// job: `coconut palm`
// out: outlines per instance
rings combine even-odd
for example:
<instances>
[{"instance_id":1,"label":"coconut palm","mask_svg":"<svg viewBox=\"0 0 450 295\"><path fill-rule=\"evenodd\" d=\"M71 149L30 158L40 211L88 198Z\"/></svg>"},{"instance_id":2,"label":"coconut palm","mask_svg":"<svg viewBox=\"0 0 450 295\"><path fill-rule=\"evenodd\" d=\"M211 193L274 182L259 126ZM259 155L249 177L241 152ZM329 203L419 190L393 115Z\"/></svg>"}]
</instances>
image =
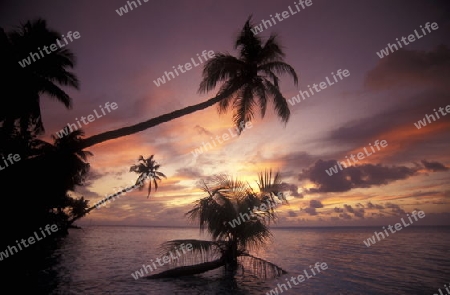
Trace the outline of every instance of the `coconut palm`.
<instances>
[{"instance_id":1,"label":"coconut palm","mask_svg":"<svg viewBox=\"0 0 450 295\"><path fill-rule=\"evenodd\" d=\"M287 123L290 116L289 108L286 100L281 93L279 86L279 79L278 75L287 74L293 77L296 86L298 82L297 74L294 69L283 61L284 53L275 35L271 35L264 43L260 36L255 36L252 32L251 18L249 18L236 40L234 46L239 52L238 58L226 53L219 53L213 58L205 62L200 85L198 92L204 93L214 89L220 84L219 90L216 96L204 102L165 114L134 125L106 132L86 138L82 147L85 148L106 141L137 133L160 124L203 109L218 104L218 112L223 113L233 108L233 120L239 130L243 128L241 122L250 121L254 116L255 110L258 106L262 118L265 116L268 100L272 101L276 113L283 123Z\"/></svg>"},{"instance_id":2,"label":"coconut palm","mask_svg":"<svg viewBox=\"0 0 450 295\"><path fill-rule=\"evenodd\" d=\"M151 183L153 180L155 191L157 190L158 186L157 180L161 182L161 177L168 178L161 172L157 170L162 166L158 164L154 159L154 155L152 155L146 159L140 155L138 161L142 163L134 165L130 167L130 172L134 172L139 174L138 178L136 181L135 185L126 188L116 193L111 195L92 206L88 207L88 202L86 201L83 202L84 198L83 197L75 204L78 205L77 209L76 214L72 214L73 218L67 223L71 225L77 220L83 217L90 212L101 205L111 200L124 193L132 190L136 188L143 189L145 185L145 180L148 178L152 178L149 182L147 199L149 197L152 187ZM80 213L81 210L82 212L84 207L84 212Z\"/></svg>"},{"instance_id":3,"label":"coconut palm","mask_svg":"<svg viewBox=\"0 0 450 295\"><path fill-rule=\"evenodd\" d=\"M212 181L212 186L203 182L202 188L208 195L196 202L192 210L185 214L191 219L198 221L201 232L207 231L211 236L212 240L174 240L165 242L162 246L163 253L173 252L182 245L191 244L193 249L180 257L182 264L190 264L194 261L199 264L181 266L153 275L147 278L174 277L201 273L221 267L233 271L237 269L239 265L243 266L249 263L252 267L252 271L259 275L264 277L286 273L283 269L269 262L251 255L248 250L261 248L272 237L268 227L270 223L276 220L274 204L288 202L279 188L281 183L279 174L272 175L271 170L259 174L259 193L255 192L247 183L223 175L215 176Z\"/></svg>"},{"instance_id":4,"label":"coconut palm","mask_svg":"<svg viewBox=\"0 0 450 295\"><path fill-rule=\"evenodd\" d=\"M149 177L151 178L148 185L148 193L147 198L149 197L151 192L152 186L152 182L153 180L155 192L157 190L158 186L157 180L161 182L161 177L168 178L162 173L157 170L162 166L158 164L153 159L154 155L152 155L145 160L141 154L138 160L141 163L134 165L130 167L130 172L134 172L139 174L138 178L136 181L136 185L138 185L140 190L144 189L145 184L145 180Z\"/></svg>"},{"instance_id":5,"label":"coconut palm","mask_svg":"<svg viewBox=\"0 0 450 295\"><path fill-rule=\"evenodd\" d=\"M30 58L30 64L23 67L17 63L29 57L30 53L39 53L39 49L54 43L62 34L48 28L45 20L39 19L32 21L28 21L9 33L0 28L0 57L4 74L1 82L4 95L0 108L0 122L3 122L2 130L5 136L12 133L16 123L19 123L21 133L41 134L44 130L41 116L40 99L43 94L55 99L69 109L72 104L72 98L59 86L67 86L79 89L79 82L76 76L67 70L74 67L75 58L72 52L65 48L56 50L47 54L41 55L34 63Z\"/></svg>"}]
</instances>

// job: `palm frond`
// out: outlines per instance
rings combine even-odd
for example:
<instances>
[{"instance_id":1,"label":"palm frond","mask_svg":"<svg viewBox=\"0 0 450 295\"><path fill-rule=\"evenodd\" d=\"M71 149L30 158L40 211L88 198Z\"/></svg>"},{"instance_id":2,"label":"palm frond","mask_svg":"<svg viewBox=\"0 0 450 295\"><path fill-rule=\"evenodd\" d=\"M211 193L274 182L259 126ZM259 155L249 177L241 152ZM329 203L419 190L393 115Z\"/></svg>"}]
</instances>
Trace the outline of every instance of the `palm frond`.
<instances>
[{"instance_id":1,"label":"palm frond","mask_svg":"<svg viewBox=\"0 0 450 295\"><path fill-rule=\"evenodd\" d=\"M272 34L266 42L262 48L258 57L258 63L260 64L273 61L281 61L285 56L280 44L278 42L276 34Z\"/></svg>"},{"instance_id":2,"label":"palm frond","mask_svg":"<svg viewBox=\"0 0 450 295\"><path fill-rule=\"evenodd\" d=\"M239 256L239 261L242 266L244 271L249 271L255 275L260 278L268 279L278 277L284 274L287 274L288 272L280 267L268 261L261 258L256 257L247 253L246 253Z\"/></svg>"},{"instance_id":3,"label":"palm frond","mask_svg":"<svg viewBox=\"0 0 450 295\"><path fill-rule=\"evenodd\" d=\"M195 265L196 264L213 261L221 257L223 250L223 246L221 242L203 240L189 239L183 240L173 240L164 242L159 248L159 251L162 256L170 255L178 257L175 261L174 265L179 266Z\"/></svg>"},{"instance_id":4,"label":"palm frond","mask_svg":"<svg viewBox=\"0 0 450 295\"><path fill-rule=\"evenodd\" d=\"M283 97L278 87L277 87L269 81L265 80L264 82L267 89L271 96L272 97L275 108L276 114L277 112L278 117L282 122L286 123L289 121L290 115L290 111L286 98Z\"/></svg>"},{"instance_id":5,"label":"palm frond","mask_svg":"<svg viewBox=\"0 0 450 295\"><path fill-rule=\"evenodd\" d=\"M203 93L210 91L216 87L217 83L231 79L233 79L238 76L243 72L245 64L241 61L235 57L228 54L217 53L213 58L208 60L205 64L202 72L203 78L200 84L198 92Z\"/></svg>"},{"instance_id":6,"label":"palm frond","mask_svg":"<svg viewBox=\"0 0 450 295\"><path fill-rule=\"evenodd\" d=\"M293 77L294 83L297 87L298 83L298 77L293 67L286 63L279 61L272 61L267 63L263 64L258 67L258 71L264 71L265 73L270 72L275 72L279 74L279 75L288 74Z\"/></svg>"}]
</instances>

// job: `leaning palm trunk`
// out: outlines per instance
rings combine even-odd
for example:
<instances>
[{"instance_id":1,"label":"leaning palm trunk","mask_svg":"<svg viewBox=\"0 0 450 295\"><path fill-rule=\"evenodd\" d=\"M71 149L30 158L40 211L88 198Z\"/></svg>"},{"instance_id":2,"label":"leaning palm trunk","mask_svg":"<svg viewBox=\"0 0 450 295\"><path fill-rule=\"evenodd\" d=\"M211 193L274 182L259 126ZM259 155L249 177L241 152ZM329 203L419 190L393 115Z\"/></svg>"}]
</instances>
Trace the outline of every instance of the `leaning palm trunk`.
<instances>
[{"instance_id":1,"label":"leaning palm trunk","mask_svg":"<svg viewBox=\"0 0 450 295\"><path fill-rule=\"evenodd\" d=\"M68 226L70 226L77 220L83 217L94 209L100 207L100 205L104 204L112 199L117 198L117 197L142 185L145 179L145 177L138 182L134 185L126 188L116 193L111 195L89 208L84 211L84 214L80 215L77 216L68 221ZM149 172L146 177L150 174Z\"/></svg>"},{"instance_id":2,"label":"leaning palm trunk","mask_svg":"<svg viewBox=\"0 0 450 295\"><path fill-rule=\"evenodd\" d=\"M85 211L84 215L79 215L68 221L68 225L70 226L77 220L83 217L87 214L91 212L93 209L97 208L101 205L114 198L116 198L123 193L133 189L137 186L135 185L133 185L115 194L108 196L108 197L89 208L85 210Z\"/></svg>"},{"instance_id":3,"label":"leaning palm trunk","mask_svg":"<svg viewBox=\"0 0 450 295\"><path fill-rule=\"evenodd\" d=\"M164 278L168 278L184 276L198 274L202 273L219 268L226 265L224 259L218 259L213 261L199 264L191 266L185 266L179 267L146 277L148 279Z\"/></svg>"},{"instance_id":4,"label":"leaning palm trunk","mask_svg":"<svg viewBox=\"0 0 450 295\"><path fill-rule=\"evenodd\" d=\"M242 84L231 88L206 101L200 103L196 105L186 107L148 120L143 122L138 123L134 125L117 129L92 136L83 140L78 148L83 149L106 141L115 139L137 133L143 131L147 129L183 116L202 110L211 106L230 96L242 86Z\"/></svg>"}]
</instances>

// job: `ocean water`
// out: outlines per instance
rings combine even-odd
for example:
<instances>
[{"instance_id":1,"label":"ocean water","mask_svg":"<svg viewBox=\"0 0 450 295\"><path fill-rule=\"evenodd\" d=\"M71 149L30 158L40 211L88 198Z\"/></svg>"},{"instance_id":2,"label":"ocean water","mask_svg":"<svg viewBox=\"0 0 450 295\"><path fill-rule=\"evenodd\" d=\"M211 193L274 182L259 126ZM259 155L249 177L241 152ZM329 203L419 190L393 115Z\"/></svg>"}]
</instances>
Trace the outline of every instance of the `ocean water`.
<instances>
[{"instance_id":1,"label":"ocean water","mask_svg":"<svg viewBox=\"0 0 450 295\"><path fill-rule=\"evenodd\" d=\"M53 294L63 295L74 294L86 295L95 294L133 295L144 294L265 294L272 289L277 288L277 284L285 283L288 290L281 292L278 288L278 294L363 294L367 295L376 294L439 294L438 290L450 282L450 227L408 227L368 247L362 242L382 228L349 228L273 229L273 240L263 249L251 252L256 256L266 259L287 270L288 274L278 278L265 280L256 277L247 270L239 271L235 277L224 276L220 269L199 275L174 279L162 279L154 280L140 279L136 280L130 275L159 256L158 248L163 241L175 239L208 239L207 236L200 235L198 229L103 226L92 226L79 230L72 230L52 259L53 265L42 275L45 285L52 285ZM304 274L305 268L312 276L309 266L317 262L325 262L329 268L299 284L288 286L285 279Z\"/></svg>"}]
</instances>

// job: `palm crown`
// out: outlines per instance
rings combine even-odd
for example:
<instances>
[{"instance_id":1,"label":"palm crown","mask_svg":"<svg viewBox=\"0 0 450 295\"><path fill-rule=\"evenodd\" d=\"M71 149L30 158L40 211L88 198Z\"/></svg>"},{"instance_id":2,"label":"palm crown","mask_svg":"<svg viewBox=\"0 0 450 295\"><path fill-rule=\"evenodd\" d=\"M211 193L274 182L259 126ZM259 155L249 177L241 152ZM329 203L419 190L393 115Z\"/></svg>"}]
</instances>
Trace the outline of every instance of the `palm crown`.
<instances>
[{"instance_id":1,"label":"palm crown","mask_svg":"<svg viewBox=\"0 0 450 295\"><path fill-rule=\"evenodd\" d=\"M5 76L4 85L8 97L2 104L2 110L8 110L7 114L0 111L0 121L4 120L4 128L12 129L15 121L19 120L22 133L26 132L30 123L33 127L33 132L38 134L44 131L41 117L40 100L41 95L45 94L64 104L66 108L71 108L73 99L58 85L79 88L79 82L75 75L67 70L74 67L75 58L72 52L67 49L59 49L41 57L23 68L17 62L30 57L30 53L38 53L40 48L54 44L61 36L58 32L48 29L45 20L39 19L34 21L28 21L12 32L6 33L0 29L0 41L5 60L3 71L7 72Z\"/></svg>"},{"instance_id":2,"label":"palm crown","mask_svg":"<svg viewBox=\"0 0 450 295\"><path fill-rule=\"evenodd\" d=\"M130 166L130 172L134 172L139 174L138 178L136 181L136 185L139 185L139 188L142 190L145 185L144 181L148 177L152 178L150 179L148 187L148 192L147 199L151 193L152 185L152 180L154 185L155 191L157 190L158 186L157 180L161 181L161 177L168 178L161 172L157 171L162 165L157 164L155 160L153 159L154 155L152 155L146 159L141 155L138 160L140 163L136 165Z\"/></svg>"},{"instance_id":3,"label":"palm crown","mask_svg":"<svg viewBox=\"0 0 450 295\"><path fill-rule=\"evenodd\" d=\"M278 74L288 74L292 76L296 85L299 81L294 69L283 61L284 55L275 35L271 35L264 44L261 38L253 34L251 30L251 19L249 17L235 43L235 49L239 50L239 56L235 57L231 55L219 53L205 63L203 71L203 77L199 89L200 94L214 89L218 83L222 83L218 95L225 93L231 93L218 102L218 113L226 113L231 106L233 110L233 121L239 129L240 122L252 121L255 109L258 103L261 117L265 116L268 101L271 100L278 116L284 124L289 121L290 111L286 100L280 92Z\"/></svg>"},{"instance_id":4,"label":"palm crown","mask_svg":"<svg viewBox=\"0 0 450 295\"><path fill-rule=\"evenodd\" d=\"M286 199L280 190L281 181L278 172L273 175L270 170L259 174L259 192L255 192L247 183L224 175L219 175L212 178L211 185L202 184L203 189L208 195L196 202L192 210L186 213L189 218L198 222L201 231L207 230L213 241L201 240L174 240L165 242L162 246L163 251L170 251L184 244L191 244L193 249L192 256L201 258L196 260L199 264L171 269L162 273L150 276L151 278L168 277L200 273L224 266L228 269L233 270L240 264L249 263L254 273L264 277L286 273L283 269L269 262L257 257L252 256L249 252L250 249L262 247L271 236L268 226L271 222L276 220L274 206L266 206L266 210L261 205L269 203L276 204L280 200L287 203ZM187 264L192 262L186 253L183 258ZM233 221L242 219L238 224ZM250 209L257 209L250 213ZM246 213L248 217L244 218Z\"/></svg>"}]
</instances>

